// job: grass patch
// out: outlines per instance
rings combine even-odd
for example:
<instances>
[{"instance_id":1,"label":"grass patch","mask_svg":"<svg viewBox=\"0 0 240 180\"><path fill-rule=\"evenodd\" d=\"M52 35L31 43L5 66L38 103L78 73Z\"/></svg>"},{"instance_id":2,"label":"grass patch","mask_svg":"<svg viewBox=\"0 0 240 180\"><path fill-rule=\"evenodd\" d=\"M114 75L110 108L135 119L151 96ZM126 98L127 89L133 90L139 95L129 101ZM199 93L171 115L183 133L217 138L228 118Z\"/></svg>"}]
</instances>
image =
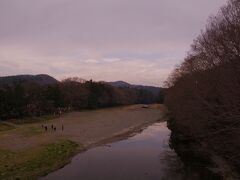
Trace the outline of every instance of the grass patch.
<instances>
[{"instance_id":1,"label":"grass patch","mask_svg":"<svg viewBox=\"0 0 240 180\"><path fill-rule=\"evenodd\" d=\"M34 123L45 122L56 118L59 116L49 115L42 115L44 116L36 117L27 117L19 119L12 119L8 121L11 122L15 124L29 124Z\"/></svg>"},{"instance_id":2,"label":"grass patch","mask_svg":"<svg viewBox=\"0 0 240 180\"><path fill-rule=\"evenodd\" d=\"M40 176L42 176L62 166L68 162L70 157L77 151L78 145L71 141L65 140L57 143L54 143L37 148L28 150L21 152L12 152L4 150L0 150L0 179L28 179L36 179Z\"/></svg>"},{"instance_id":3,"label":"grass patch","mask_svg":"<svg viewBox=\"0 0 240 180\"><path fill-rule=\"evenodd\" d=\"M39 135L45 132L41 127L27 127L29 128L25 128L22 133L25 137L30 137L35 135Z\"/></svg>"},{"instance_id":4,"label":"grass patch","mask_svg":"<svg viewBox=\"0 0 240 180\"><path fill-rule=\"evenodd\" d=\"M10 129L15 129L15 127L11 125L3 123L0 123L0 132L3 131L12 130Z\"/></svg>"}]
</instances>

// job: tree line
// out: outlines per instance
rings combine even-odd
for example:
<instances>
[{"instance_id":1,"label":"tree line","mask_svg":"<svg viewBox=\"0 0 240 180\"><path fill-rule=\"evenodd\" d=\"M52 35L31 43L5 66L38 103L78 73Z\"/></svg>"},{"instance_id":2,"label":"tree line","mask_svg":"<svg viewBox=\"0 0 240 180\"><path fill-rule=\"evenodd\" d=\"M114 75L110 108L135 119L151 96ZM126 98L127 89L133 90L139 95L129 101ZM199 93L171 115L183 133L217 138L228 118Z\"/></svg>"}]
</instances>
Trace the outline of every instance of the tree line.
<instances>
[{"instance_id":1,"label":"tree line","mask_svg":"<svg viewBox=\"0 0 240 180\"><path fill-rule=\"evenodd\" d=\"M126 105L140 103L154 103L158 102L162 99L162 95L157 96L146 90L130 88L117 88L105 83L91 81L84 81L79 78L69 78L57 83L48 85L44 85L34 82L16 82L12 84L5 84L0 86L0 120L4 120L14 118L19 118L31 116L40 116L58 112L60 108L62 111L66 111L88 109L92 109L116 106L121 105Z\"/></svg>"},{"instance_id":2,"label":"tree line","mask_svg":"<svg viewBox=\"0 0 240 180\"><path fill-rule=\"evenodd\" d=\"M211 16L205 29L194 41L183 63L177 66L166 82L168 89L165 102L171 111L174 118L169 123L173 132L197 141L199 147L207 149L213 153L219 155L225 159L229 164L240 172L240 155L239 151L240 147L240 61L240 0L230 0L226 5L221 8L217 15Z\"/></svg>"}]
</instances>

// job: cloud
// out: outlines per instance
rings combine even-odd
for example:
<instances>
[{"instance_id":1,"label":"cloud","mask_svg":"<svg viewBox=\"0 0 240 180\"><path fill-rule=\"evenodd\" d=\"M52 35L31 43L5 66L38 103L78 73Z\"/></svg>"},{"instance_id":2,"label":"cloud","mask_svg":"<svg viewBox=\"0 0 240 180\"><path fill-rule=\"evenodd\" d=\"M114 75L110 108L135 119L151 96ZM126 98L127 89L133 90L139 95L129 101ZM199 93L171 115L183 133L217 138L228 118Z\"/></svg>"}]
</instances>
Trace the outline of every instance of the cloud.
<instances>
[{"instance_id":1,"label":"cloud","mask_svg":"<svg viewBox=\"0 0 240 180\"><path fill-rule=\"evenodd\" d=\"M181 1L177 0L87 0L43 0L39 1L25 0L0 0L0 75L8 75L22 73L47 73L59 77L76 75L88 79L114 80L119 79L139 83L157 85L161 84L173 68L175 64L182 60L192 41L204 27L208 16L216 13L218 8L226 2L226 0L185 0Z\"/></svg>"}]
</instances>

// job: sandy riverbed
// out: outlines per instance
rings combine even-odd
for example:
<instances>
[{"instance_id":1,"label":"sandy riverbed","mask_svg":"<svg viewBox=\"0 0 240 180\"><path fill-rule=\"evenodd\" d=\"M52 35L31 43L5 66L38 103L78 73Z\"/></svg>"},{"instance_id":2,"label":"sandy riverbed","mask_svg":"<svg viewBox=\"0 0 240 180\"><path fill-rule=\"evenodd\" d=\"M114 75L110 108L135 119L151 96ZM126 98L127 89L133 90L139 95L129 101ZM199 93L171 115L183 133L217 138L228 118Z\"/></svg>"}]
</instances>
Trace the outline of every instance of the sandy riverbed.
<instances>
[{"instance_id":1,"label":"sandy riverbed","mask_svg":"<svg viewBox=\"0 0 240 180\"><path fill-rule=\"evenodd\" d=\"M77 112L73 112L66 114L59 118L54 119L46 122L45 123L49 128L52 124L57 127L57 132L50 132L52 131L45 132L41 127L43 123L29 124L19 125L16 129L0 133L0 148L14 150L25 149L39 146L45 144L54 142L61 139L68 139L83 145L83 146L88 147L106 141L110 140L115 137L129 132L140 128L143 126L153 123L159 120L162 120L165 114L165 110L164 106L155 104L156 105L151 105L147 108L143 108L143 105L134 105L122 107L110 108L88 111ZM61 131L62 122L64 125L64 131Z\"/></svg>"}]
</instances>

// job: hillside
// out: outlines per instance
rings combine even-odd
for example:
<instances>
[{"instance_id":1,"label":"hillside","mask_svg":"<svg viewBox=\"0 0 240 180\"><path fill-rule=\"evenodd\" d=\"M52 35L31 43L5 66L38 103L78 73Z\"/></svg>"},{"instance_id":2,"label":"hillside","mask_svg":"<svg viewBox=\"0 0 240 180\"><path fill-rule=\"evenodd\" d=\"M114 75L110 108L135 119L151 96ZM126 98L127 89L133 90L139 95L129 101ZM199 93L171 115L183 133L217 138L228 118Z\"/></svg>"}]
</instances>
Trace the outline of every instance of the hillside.
<instances>
[{"instance_id":1,"label":"hillside","mask_svg":"<svg viewBox=\"0 0 240 180\"><path fill-rule=\"evenodd\" d=\"M54 78L48 75L44 74L41 74L37 75L24 75L8 76L0 77L0 85L1 85L5 84L10 85L18 83L29 82L33 82L42 85L47 85L56 84L58 81Z\"/></svg>"},{"instance_id":2,"label":"hillside","mask_svg":"<svg viewBox=\"0 0 240 180\"><path fill-rule=\"evenodd\" d=\"M115 87L126 88L133 88L141 90L146 90L150 92L155 95L159 95L159 94L162 89L163 88L152 86L137 85L126 83L128 82L120 81L115 81L113 82L107 82L111 85Z\"/></svg>"}]
</instances>

